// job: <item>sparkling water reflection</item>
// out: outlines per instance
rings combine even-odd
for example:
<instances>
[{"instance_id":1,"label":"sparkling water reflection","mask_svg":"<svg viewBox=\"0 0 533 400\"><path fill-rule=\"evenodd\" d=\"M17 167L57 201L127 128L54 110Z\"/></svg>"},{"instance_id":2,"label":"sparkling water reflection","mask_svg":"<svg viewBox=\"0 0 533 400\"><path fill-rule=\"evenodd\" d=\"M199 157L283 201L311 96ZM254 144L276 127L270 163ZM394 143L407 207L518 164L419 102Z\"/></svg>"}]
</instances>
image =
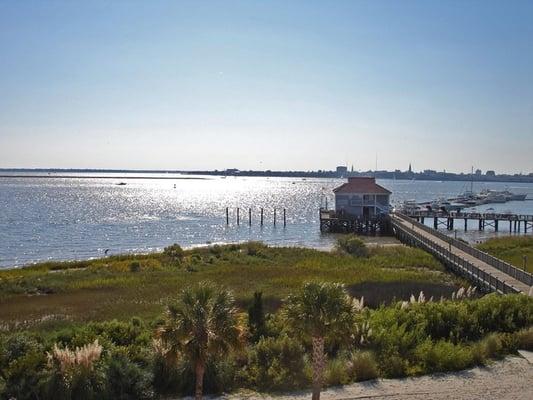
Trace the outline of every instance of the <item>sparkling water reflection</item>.
<instances>
[{"instance_id":1,"label":"sparkling water reflection","mask_svg":"<svg viewBox=\"0 0 533 400\"><path fill-rule=\"evenodd\" d=\"M103 256L105 249L110 249L109 254L155 251L176 242L186 247L216 243L238 242L248 240L260 240L273 245L294 245L324 248L331 246L335 238L319 233L318 209L328 199L329 205L333 204L332 189L344 181L336 179L197 177L193 179L180 179L176 174L176 179L126 179L126 185L119 186L120 178L106 179L61 178L45 179L0 178L0 268L48 260L84 259ZM465 190L465 182L426 182L381 180L381 184L393 191L393 202L399 202L408 199L427 200L442 196L453 196ZM526 192L533 198L533 184L516 185L496 183L491 185L476 184L474 190L480 190L486 187ZM527 201L494 206L505 210L511 208L517 212L533 214L533 202ZM259 210L264 207L265 226L259 226ZM241 209L241 225L236 226L236 207ZM281 211L287 209L287 227L283 227ZM226 226L225 207L230 207L230 225ZM248 208L252 208L252 225L248 226ZM492 233L472 233L478 240ZM273 226L273 209L277 210L277 227Z\"/></svg>"}]
</instances>

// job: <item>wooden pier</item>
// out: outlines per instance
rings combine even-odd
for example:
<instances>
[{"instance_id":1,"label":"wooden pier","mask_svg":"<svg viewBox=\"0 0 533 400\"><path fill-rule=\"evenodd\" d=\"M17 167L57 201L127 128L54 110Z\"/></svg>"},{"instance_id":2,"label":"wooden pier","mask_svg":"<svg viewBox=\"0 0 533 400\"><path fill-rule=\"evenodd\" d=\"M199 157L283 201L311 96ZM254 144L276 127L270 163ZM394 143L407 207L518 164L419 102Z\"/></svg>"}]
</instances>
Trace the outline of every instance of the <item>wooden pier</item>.
<instances>
[{"instance_id":1,"label":"wooden pier","mask_svg":"<svg viewBox=\"0 0 533 400\"><path fill-rule=\"evenodd\" d=\"M488 213L466 212L452 212L448 213L440 211L427 211L413 211L403 215L405 215L423 224L429 219L433 221L433 228L437 229L443 225L449 230L453 230L457 227L463 227L466 232L468 229L468 221L477 221L478 230L482 231L491 226L497 232L503 230L507 230L510 232L524 233L533 232L533 215L514 214L506 213Z\"/></svg>"},{"instance_id":2,"label":"wooden pier","mask_svg":"<svg viewBox=\"0 0 533 400\"><path fill-rule=\"evenodd\" d=\"M529 294L533 285L533 275L499 259L470 246L463 242L425 225L413 218L395 212L391 217L391 223L393 231L397 238L406 244L423 248L432 254L454 272L470 280L479 288L486 291L495 291L501 293L518 293Z\"/></svg>"},{"instance_id":3,"label":"wooden pier","mask_svg":"<svg viewBox=\"0 0 533 400\"><path fill-rule=\"evenodd\" d=\"M333 210L329 210L321 208L319 212L320 226L320 231L326 233L326 232L337 233L355 233L365 235L383 235L391 233L390 219L388 215L381 215L373 217L361 217L349 215L343 213L339 213Z\"/></svg>"}]
</instances>

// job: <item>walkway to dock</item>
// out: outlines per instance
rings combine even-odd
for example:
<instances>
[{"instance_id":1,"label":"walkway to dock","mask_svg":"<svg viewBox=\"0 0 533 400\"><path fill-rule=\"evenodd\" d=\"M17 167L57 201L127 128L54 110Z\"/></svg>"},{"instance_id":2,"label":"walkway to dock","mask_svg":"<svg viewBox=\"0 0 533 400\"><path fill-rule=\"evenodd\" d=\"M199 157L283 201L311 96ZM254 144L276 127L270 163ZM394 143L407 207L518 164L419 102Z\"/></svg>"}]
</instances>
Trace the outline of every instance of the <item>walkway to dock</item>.
<instances>
[{"instance_id":1,"label":"walkway to dock","mask_svg":"<svg viewBox=\"0 0 533 400\"><path fill-rule=\"evenodd\" d=\"M528 273L478 250L458 240L451 238L408 217L398 214L392 214L392 225L398 238L405 243L416 245L422 247L434 255L447 265L466 277L474 281L480 287L490 291L496 291L502 293L520 293L529 294L530 288L533 284L533 276Z\"/></svg>"}]
</instances>

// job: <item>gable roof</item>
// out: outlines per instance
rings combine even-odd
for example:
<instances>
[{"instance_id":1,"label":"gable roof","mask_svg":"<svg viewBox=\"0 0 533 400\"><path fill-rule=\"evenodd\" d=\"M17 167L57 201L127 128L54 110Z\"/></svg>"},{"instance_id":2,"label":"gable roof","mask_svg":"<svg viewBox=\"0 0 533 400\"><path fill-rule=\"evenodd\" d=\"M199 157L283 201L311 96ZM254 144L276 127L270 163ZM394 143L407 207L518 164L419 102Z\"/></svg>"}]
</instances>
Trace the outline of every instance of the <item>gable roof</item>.
<instances>
[{"instance_id":1,"label":"gable roof","mask_svg":"<svg viewBox=\"0 0 533 400\"><path fill-rule=\"evenodd\" d=\"M349 177L348 182L332 190L336 194L350 193L373 194L391 194L392 192L381 186L375 183L375 177Z\"/></svg>"}]
</instances>

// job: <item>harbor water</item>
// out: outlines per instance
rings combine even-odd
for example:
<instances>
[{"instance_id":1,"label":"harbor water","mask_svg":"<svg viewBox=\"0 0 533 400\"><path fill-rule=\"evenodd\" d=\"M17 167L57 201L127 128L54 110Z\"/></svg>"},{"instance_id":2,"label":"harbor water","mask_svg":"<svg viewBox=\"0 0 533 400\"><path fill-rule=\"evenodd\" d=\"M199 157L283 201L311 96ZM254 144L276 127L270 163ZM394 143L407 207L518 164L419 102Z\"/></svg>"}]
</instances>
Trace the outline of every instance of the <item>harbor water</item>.
<instances>
[{"instance_id":1,"label":"harbor water","mask_svg":"<svg viewBox=\"0 0 533 400\"><path fill-rule=\"evenodd\" d=\"M106 174L98 173L54 178L45 173L42 178L0 178L0 268L20 266L42 261L87 259L104 256L106 249L108 254L133 253L157 251L172 243L178 243L184 247L255 240L274 245L330 248L336 239L332 235L320 234L318 209L328 203L331 207L334 203L332 188L344 183L343 179L323 179L197 176L164 174ZM434 181L378 180L378 183L392 191L392 202L397 205L405 200L427 201L441 197L453 197L470 188L470 183L449 181L441 182ZM533 184L493 183L474 183L475 192L485 189L506 190L528 194L528 200L481 206L476 207L479 212L492 207L495 212L511 211L515 213L533 214ZM473 224L469 232L458 232L469 241L480 241L497 234L490 230L478 232ZM264 225L260 225L260 208L264 209ZM236 220L236 208L240 208L240 225ZM229 208L229 225L226 225L226 208ZM283 225L283 209L286 209L286 226ZM277 225L273 224L274 208L277 214ZM249 225L249 208L252 217Z\"/></svg>"}]
</instances>

